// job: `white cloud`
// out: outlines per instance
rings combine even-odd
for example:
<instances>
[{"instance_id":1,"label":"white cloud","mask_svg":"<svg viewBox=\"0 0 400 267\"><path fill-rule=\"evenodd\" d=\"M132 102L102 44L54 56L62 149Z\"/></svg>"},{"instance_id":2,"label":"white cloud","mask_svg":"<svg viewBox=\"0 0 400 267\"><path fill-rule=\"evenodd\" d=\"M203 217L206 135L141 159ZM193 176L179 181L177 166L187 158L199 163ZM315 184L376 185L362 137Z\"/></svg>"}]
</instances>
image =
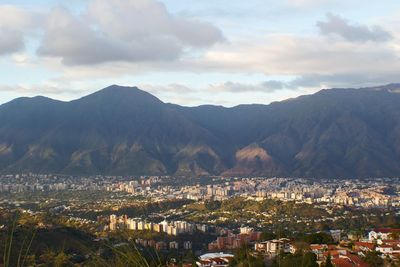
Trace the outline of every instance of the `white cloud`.
<instances>
[{"instance_id":1,"label":"white cloud","mask_svg":"<svg viewBox=\"0 0 400 267\"><path fill-rule=\"evenodd\" d=\"M342 74L355 72L368 74L373 73L380 74L393 69L400 70L400 66L396 49L389 44L363 43L336 42L319 36L311 36L305 37L297 35L276 35L248 43L233 43L229 45L220 46L206 53L205 57L198 62L200 64L210 68L223 69L231 71L254 72L263 73L269 75L281 75L300 76L308 74Z\"/></svg>"},{"instance_id":2,"label":"white cloud","mask_svg":"<svg viewBox=\"0 0 400 267\"><path fill-rule=\"evenodd\" d=\"M90 0L85 14L75 15L65 9L59 8L53 10L47 20L44 37L38 51L40 55L61 58L66 65L80 65L113 62L171 61L176 60L187 50L208 47L224 39L221 31L212 25L207 23L171 15L162 3L151 0L119 0L115 1L97 0Z\"/></svg>"},{"instance_id":3,"label":"white cloud","mask_svg":"<svg viewBox=\"0 0 400 267\"><path fill-rule=\"evenodd\" d=\"M384 42L392 39L392 35L381 27L376 25L369 27L365 25L356 24L352 24L347 20L337 15L329 13L327 15L327 21L318 21L316 24L322 34L335 34L342 37L346 40L353 42L364 42L368 41L379 42Z\"/></svg>"},{"instance_id":4,"label":"white cloud","mask_svg":"<svg viewBox=\"0 0 400 267\"><path fill-rule=\"evenodd\" d=\"M234 82L230 81L222 83L215 84L211 84L208 89L209 91L237 93L250 92L254 92L269 93L287 88L288 88L288 84L286 82L274 80L269 80L259 83L248 83Z\"/></svg>"},{"instance_id":5,"label":"white cloud","mask_svg":"<svg viewBox=\"0 0 400 267\"><path fill-rule=\"evenodd\" d=\"M0 55L9 54L14 52L21 51L25 46L25 36L34 25L34 15L16 7L9 5L0 5L0 45Z\"/></svg>"},{"instance_id":6,"label":"white cloud","mask_svg":"<svg viewBox=\"0 0 400 267\"><path fill-rule=\"evenodd\" d=\"M82 89L74 89L62 87L61 85L47 82L41 84L23 84L23 83L10 86L11 85L0 85L0 92L10 92L20 94L26 96L31 96L42 95L46 96L57 97L80 93L80 94L85 93Z\"/></svg>"},{"instance_id":7,"label":"white cloud","mask_svg":"<svg viewBox=\"0 0 400 267\"><path fill-rule=\"evenodd\" d=\"M140 83L139 88L147 91L153 94L170 94L177 95L182 94L193 93L197 91L193 88L191 88L187 85L186 85L179 83L172 83L170 84L165 85L145 84L141 84Z\"/></svg>"},{"instance_id":8,"label":"white cloud","mask_svg":"<svg viewBox=\"0 0 400 267\"><path fill-rule=\"evenodd\" d=\"M183 58L177 61L167 62L148 62L144 63L124 62L101 64L95 67L88 65L66 67L56 61L51 62L52 69L58 69L59 76L52 80L59 84L66 84L73 80L73 88L86 87L85 82L91 84L90 88L95 89L102 88L94 86L93 81L99 80L103 81L102 85L107 85L104 81L108 80L112 83L118 83L122 80L128 81L130 77L143 75L149 73L167 72L174 76L183 71L197 73L204 76L204 81L208 79L207 73L226 73L230 75L234 74L259 73L268 76L282 76L287 77L285 81L273 80L252 83L234 79L218 83L211 84L208 88L202 87L197 88L192 84L183 85L178 83L140 86L167 101L182 100L184 95L197 99L190 103L198 103L203 94L210 95L214 93L227 94L243 92L254 92L262 94L271 94L278 91L301 90L305 88L311 88L316 91L322 87L356 87L389 83L398 81L396 73L400 70L400 63L398 59L399 50L390 43L354 43L340 40L335 42L322 36L274 35L256 40L235 42L220 44L211 49L202 56L195 58ZM290 80L293 76L298 78Z\"/></svg>"}]
</instances>

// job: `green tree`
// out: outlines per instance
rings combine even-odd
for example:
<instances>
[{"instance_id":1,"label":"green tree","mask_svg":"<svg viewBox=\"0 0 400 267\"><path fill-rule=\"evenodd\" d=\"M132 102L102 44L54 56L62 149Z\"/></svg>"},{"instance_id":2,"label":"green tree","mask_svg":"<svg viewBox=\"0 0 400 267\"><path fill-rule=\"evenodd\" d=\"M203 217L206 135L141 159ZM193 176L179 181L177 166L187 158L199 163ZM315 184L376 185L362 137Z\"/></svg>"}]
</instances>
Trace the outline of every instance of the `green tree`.
<instances>
[{"instance_id":1,"label":"green tree","mask_svg":"<svg viewBox=\"0 0 400 267\"><path fill-rule=\"evenodd\" d=\"M234 267L263 267L264 265L264 261L262 257L255 257L250 254L248 249L245 247L243 247L239 249L234 253L234 258L231 260L229 266Z\"/></svg>"},{"instance_id":2,"label":"green tree","mask_svg":"<svg viewBox=\"0 0 400 267\"><path fill-rule=\"evenodd\" d=\"M271 240L276 238L276 234L269 232L262 232L261 236L261 240Z\"/></svg>"},{"instance_id":3,"label":"green tree","mask_svg":"<svg viewBox=\"0 0 400 267\"><path fill-rule=\"evenodd\" d=\"M291 267L295 266L302 267L318 267L317 259L315 254L311 252L307 252L299 251L294 254L286 253L281 252L274 260L271 266L272 267Z\"/></svg>"},{"instance_id":4,"label":"green tree","mask_svg":"<svg viewBox=\"0 0 400 267\"><path fill-rule=\"evenodd\" d=\"M73 266L72 265L70 261L69 262L69 257L63 252L59 252L54 258L54 266L59 267Z\"/></svg>"},{"instance_id":5,"label":"green tree","mask_svg":"<svg viewBox=\"0 0 400 267\"><path fill-rule=\"evenodd\" d=\"M331 259L331 255L329 253L323 266L324 267L334 267Z\"/></svg>"},{"instance_id":6,"label":"green tree","mask_svg":"<svg viewBox=\"0 0 400 267\"><path fill-rule=\"evenodd\" d=\"M205 202L205 206L209 211L213 211L217 210L221 208L221 202L219 201L210 200L210 201L208 200L206 201Z\"/></svg>"},{"instance_id":7,"label":"green tree","mask_svg":"<svg viewBox=\"0 0 400 267\"><path fill-rule=\"evenodd\" d=\"M306 236L305 235L304 241L310 244L332 244L333 242L332 236L329 234L322 232L318 232L320 233L313 233Z\"/></svg>"},{"instance_id":8,"label":"green tree","mask_svg":"<svg viewBox=\"0 0 400 267\"><path fill-rule=\"evenodd\" d=\"M311 252L307 252L303 255L302 264L301 262L301 267L317 267L319 266L317 262L317 258L315 254Z\"/></svg>"},{"instance_id":9,"label":"green tree","mask_svg":"<svg viewBox=\"0 0 400 267\"><path fill-rule=\"evenodd\" d=\"M384 260L380 257L381 253L374 251L370 252L367 252L365 257L364 260L366 262L371 266L369 267L379 267L384 265Z\"/></svg>"}]
</instances>

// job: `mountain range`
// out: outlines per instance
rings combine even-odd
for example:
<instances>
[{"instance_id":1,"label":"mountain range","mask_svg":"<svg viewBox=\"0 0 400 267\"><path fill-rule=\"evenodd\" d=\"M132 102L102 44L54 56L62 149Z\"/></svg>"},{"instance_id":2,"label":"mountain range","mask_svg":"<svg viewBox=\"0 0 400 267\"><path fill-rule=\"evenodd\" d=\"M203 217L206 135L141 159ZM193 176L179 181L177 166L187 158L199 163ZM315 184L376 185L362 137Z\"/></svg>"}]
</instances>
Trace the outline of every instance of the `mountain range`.
<instances>
[{"instance_id":1,"label":"mountain range","mask_svg":"<svg viewBox=\"0 0 400 267\"><path fill-rule=\"evenodd\" d=\"M0 172L4 174L28 172L41 173L129 175L165 175L188 176L211 175L236 176L266 176L331 178L398 177L400 172L400 84L392 84L384 86L354 89L332 89L322 90L314 94L265 105L241 105L230 108L208 105L188 107L165 103L154 96L135 87L125 87L113 85L87 96L68 102L59 101L40 96L31 98L18 98L0 106Z\"/></svg>"}]
</instances>

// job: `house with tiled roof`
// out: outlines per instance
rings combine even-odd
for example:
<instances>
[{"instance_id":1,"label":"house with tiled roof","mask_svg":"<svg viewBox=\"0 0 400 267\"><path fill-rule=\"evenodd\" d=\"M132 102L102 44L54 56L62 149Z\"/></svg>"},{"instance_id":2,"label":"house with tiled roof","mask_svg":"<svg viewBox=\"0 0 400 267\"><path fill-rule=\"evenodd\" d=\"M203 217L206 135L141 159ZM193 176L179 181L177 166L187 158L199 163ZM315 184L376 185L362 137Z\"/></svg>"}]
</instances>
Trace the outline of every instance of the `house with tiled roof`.
<instances>
[{"instance_id":1,"label":"house with tiled roof","mask_svg":"<svg viewBox=\"0 0 400 267\"><path fill-rule=\"evenodd\" d=\"M368 237L370 241L381 239L382 240L391 239L394 233L395 234L399 234L400 236L400 229L390 228L376 228L378 229L373 229L373 230L369 232Z\"/></svg>"}]
</instances>

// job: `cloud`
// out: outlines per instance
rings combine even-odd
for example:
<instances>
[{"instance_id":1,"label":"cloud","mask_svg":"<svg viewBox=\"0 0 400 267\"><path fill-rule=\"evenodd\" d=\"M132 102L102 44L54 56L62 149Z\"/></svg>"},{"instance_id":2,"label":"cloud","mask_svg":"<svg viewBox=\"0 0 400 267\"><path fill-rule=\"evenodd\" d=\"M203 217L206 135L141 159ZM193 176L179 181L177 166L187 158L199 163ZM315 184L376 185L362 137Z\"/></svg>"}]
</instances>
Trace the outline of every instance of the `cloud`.
<instances>
[{"instance_id":1,"label":"cloud","mask_svg":"<svg viewBox=\"0 0 400 267\"><path fill-rule=\"evenodd\" d=\"M10 54L11 53L21 51L25 46L25 35L35 26L34 19L34 15L16 7L8 5L0 5L0 45L0 55Z\"/></svg>"},{"instance_id":2,"label":"cloud","mask_svg":"<svg viewBox=\"0 0 400 267\"><path fill-rule=\"evenodd\" d=\"M270 93L279 90L283 89L288 88L288 84L286 82L274 80L269 80L259 83L255 83L257 84L234 82L230 81L222 83L212 84L209 86L208 90L212 91L223 92L239 93L246 92L255 92Z\"/></svg>"},{"instance_id":3,"label":"cloud","mask_svg":"<svg viewBox=\"0 0 400 267\"><path fill-rule=\"evenodd\" d=\"M2 37L0 40L0 55L8 54L22 50L24 47L24 40L23 35L19 32L15 30L11 30L2 28L0 28L0 36Z\"/></svg>"},{"instance_id":4,"label":"cloud","mask_svg":"<svg viewBox=\"0 0 400 267\"><path fill-rule=\"evenodd\" d=\"M235 4L237 8L222 10L229 13L221 20L214 15L196 15L197 10L185 14L175 7L176 13L172 13L160 2L153 0L87 0L80 11L67 9L60 6L50 10L42 6L41 12L9 6L0 5L0 55L13 54L5 59L7 66L13 67L34 84L9 87L6 95L13 90L21 94L61 94L73 98L84 88L93 91L111 84L138 82L140 87L154 94L164 96L163 100L174 102L175 99L195 103L224 100L231 103L268 101L264 98L291 96L307 90L334 87L356 87L397 82L397 74L400 70L400 47L397 43L397 35L394 22L382 20L386 27L356 24L336 15L328 14L326 18L316 23L321 34L306 34L301 30L283 25L271 31L272 27L254 26L260 18L252 18L245 23L234 14L250 14L242 4ZM336 1L300 0L286 0L280 14L288 17L297 5L304 8L302 12L311 12L320 16L320 4L326 7ZM299 22L299 27L304 29L306 21L311 29L316 27L312 16L306 20L288 20L287 24ZM209 19L225 29L227 41L219 28L198 18ZM246 25L250 22L253 30L242 33ZM282 81L269 79L282 76ZM259 82L262 75L267 79L263 82ZM139 84L142 79L150 84ZM10 78L4 83L13 83ZM176 83L162 84L175 80ZM44 86L37 86L41 81Z\"/></svg>"},{"instance_id":5,"label":"cloud","mask_svg":"<svg viewBox=\"0 0 400 267\"><path fill-rule=\"evenodd\" d=\"M61 86L57 84L53 84L45 82L47 83L33 85L27 84L5 85L0 85L0 92L8 92L17 93L26 96L35 96L37 95L50 96L71 95L79 93L81 94L86 92L81 89L77 89L67 88Z\"/></svg>"},{"instance_id":6,"label":"cloud","mask_svg":"<svg viewBox=\"0 0 400 267\"><path fill-rule=\"evenodd\" d=\"M212 50L208 51L202 59L196 63L212 70L216 69L234 72L257 73L262 73L268 75L274 75L301 76L309 74L321 74L325 75L350 73L379 74L395 69L400 71L400 63L397 49L389 43L355 43L344 41L333 42L329 39L318 36L278 35L273 35L266 38L251 42L235 43L219 46Z\"/></svg>"},{"instance_id":7,"label":"cloud","mask_svg":"<svg viewBox=\"0 0 400 267\"><path fill-rule=\"evenodd\" d=\"M170 84L164 85L144 84L139 84L139 88L140 88L149 92L153 94L176 94L178 95L180 94L193 93L197 91L195 89L183 84L177 83L172 83Z\"/></svg>"},{"instance_id":8,"label":"cloud","mask_svg":"<svg viewBox=\"0 0 400 267\"><path fill-rule=\"evenodd\" d=\"M196 58L186 57L170 62L118 62L106 64L101 64L95 67L88 65L81 65L68 67L51 63L52 69L58 70L59 76L52 79L59 84L64 84L70 81L74 81L74 88L87 88L86 83L93 84L97 80L101 87L91 86L93 90L112 83L119 83L123 81L132 81L132 77L136 75L134 81L140 81L140 76L150 72L155 75L166 71L171 75L178 75L178 81L182 81L181 72L193 73L204 76L204 81L208 81L210 73L224 73L227 77L226 82L214 83L207 87L204 83L197 85L188 83L185 87L178 83L153 85L158 81L150 81L151 87L147 83L143 86L139 83L140 87L162 97L163 100L174 102L180 95L193 96L197 104L202 94L211 95L216 92L215 98L224 99L225 94L233 96L240 92L253 92L259 95L269 94L274 96L278 93L293 96L296 91L300 93L306 90L334 87L356 87L383 84L397 81L397 76L392 74L400 71L400 62L398 58L398 52L391 42L373 43L375 42L356 43L339 40L334 42L322 36L313 36L287 35L279 34L253 40L239 41L219 44L208 50L203 56ZM245 81L231 77L237 73L241 76L252 73L285 77L282 81L276 80L249 83L247 77ZM240 98L232 101L240 102ZM80 82L79 87L76 82Z\"/></svg>"},{"instance_id":9,"label":"cloud","mask_svg":"<svg viewBox=\"0 0 400 267\"><path fill-rule=\"evenodd\" d=\"M331 34L335 34L351 42L364 42L368 41L379 42L383 42L393 39L392 34L385 30L379 26L370 26L370 27L363 25L350 24L349 21L339 16L329 13L325 16L327 16L327 21L318 21L316 24L322 34L327 35Z\"/></svg>"},{"instance_id":10,"label":"cloud","mask_svg":"<svg viewBox=\"0 0 400 267\"><path fill-rule=\"evenodd\" d=\"M398 73L394 71L390 72L388 71L384 73L369 74L363 73L355 73L355 72L343 74L333 74L327 75L313 74L309 74L298 77L294 79L290 82L290 86L294 88L304 87L325 88L341 87L348 88L356 88L362 86L371 86L399 82Z\"/></svg>"},{"instance_id":11,"label":"cloud","mask_svg":"<svg viewBox=\"0 0 400 267\"><path fill-rule=\"evenodd\" d=\"M118 0L114 1L100 0L89 0L86 12L76 16L64 8L53 9L47 20L44 35L37 53L43 56L61 58L66 65L86 65L120 61L125 62L160 61L171 61L179 59L186 51L206 48L224 39L219 29L208 23L184 18L171 14L162 3L151 0Z\"/></svg>"}]
</instances>

